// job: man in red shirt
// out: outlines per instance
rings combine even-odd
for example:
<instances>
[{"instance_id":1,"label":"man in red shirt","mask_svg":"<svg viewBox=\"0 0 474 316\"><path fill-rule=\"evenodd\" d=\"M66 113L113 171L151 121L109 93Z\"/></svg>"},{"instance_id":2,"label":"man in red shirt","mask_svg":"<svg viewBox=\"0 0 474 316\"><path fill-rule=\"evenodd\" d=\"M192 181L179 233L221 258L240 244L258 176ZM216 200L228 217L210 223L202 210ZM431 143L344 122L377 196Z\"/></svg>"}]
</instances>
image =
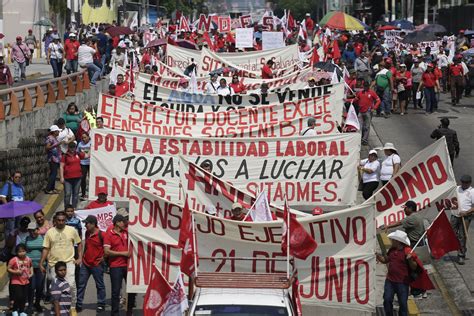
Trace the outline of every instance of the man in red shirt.
<instances>
[{"instance_id":1,"label":"man in red shirt","mask_svg":"<svg viewBox=\"0 0 474 316\"><path fill-rule=\"evenodd\" d=\"M68 149L66 153L62 155L60 163L60 181L64 186L64 208L69 204L71 204L73 208L76 208L78 202L81 178L82 176L82 172L80 162L82 160L89 158L90 154L85 154L84 152L76 153L76 146L74 142L68 143Z\"/></svg>"},{"instance_id":2,"label":"man in red shirt","mask_svg":"<svg viewBox=\"0 0 474 316\"><path fill-rule=\"evenodd\" d=\"M122 283L127 277L127 272L128 258L131 256L128 248L128 235L125 230L126 220L122 215L116 215L113 220L114 229L104 235L104 252L108 260L110 268L110 274L112 293L111 297L112 305L111 316L118 316L120 308L120 295ZM133 315L133 308L135 301L135 294L129 292L127 302L127 315Z\"/></svg>"},{"instance_id":3,"label":"man in red shirt","mask_svg":"<svg viewBox=\"0 0 474 316\"><path fill-rule=\"evenodd\" d=\"M462 66L460 62L460 58L456 57L453 61L455 62L449 66L449 72L451 87L451 91L452 105L454 106L459 103L460 97L462 96L462 92L464 87L464 71Z\"/></svg>"},{"instance_id":4,"label":"man in red shirt","mask_svg":"<svg viewBox=\"0 0 474 316\"><path fill-rule=\"evenodd\" d=\"M372 116L372 111L376 110L380 106L381 101L376 92L370 89L370 83L364 81L364 86L363 90L356 93L356 97L354 101L359 107L359 113L358 117L362 131L362 145L368 145L368 139L370 131L371 120Z\"/></svg>"},{"instance_id":5,"label":"man in red shirt","mask_svg":"<svg viewBox=\"0 0 474 316\"><path fill-rule=\"evenodd\" d=\"M314 26L314 22L311 18L311 17L310 13L306 13L305 23L306 29L307 32L309 37L312 38Z\"/></svg>"},{"instance_id":6,"label":"man in red shirt","mask_svg":"<svg viewBox=\"0 0 474 316\"><path fill-rule=\"evenodd\" d=\"M129 83L125 81L124 82L124 78L123 74L118 74L117 76L117 80L115 90L115 96L120 97L121 97L129 91Z\"/></svg>"},{"instance_id":7,"label":"man in red shirt","mask_svg":"<svg viewBox=\"0 0 474 316\"><path fill-rule=\"evenodd\" d=\"M98 301L97 304L97 312L99 313L105 311L105 305L106 293L103 275L104 273L103 269L104 251L104 237L97 224L98 222L96 216L90 215L83 221L86 227L85 244L82 261L80 268L79 280L77 294L77 299L76 308L77 312L82 312L82 305L87 284L90 277L92 275L96 284Z\"/></svg>"},{"instance_id":8,"label":"man in red shirt","mask_svg":"<svg viewBox=\"0 0 474 316\"><path fill-rule=\"evenodd\" d=\"M422 88L424 88L424 93L426 101L426 114L430 114L437 110L436 88L439 92L439 83L437 78L434 72L434 68L433 64L427 64L427 70L423 73L422 77L422 81L418 87L418 91L421 91Z\"/></svg>"},{"instance_id":9,"label":"man in red shirt","mask_svg":"<svg viewBox=\"0 0 474 316\"><path fill-rule=\"evenodd\" d=\"M253 219L249 216L247 216L247 218L245 213L243 213L243 208L241 204L237 202L232 205L232 211L231 209L232 215L233 216L226 216L225 219L233 220L238 221L246 221L251 222L252 220Z\"/></svg>"},{"instance_id":10,"label":"man in red shirt","mask_svg":"<svg viewBox=\"0 0 474 316\"><path fill-rule=\"evenodd\" d=\"M272 79L274 76L272 69L274 62L272 59L269 59L266 63L262 68L262 73L261 75L262 79Z\"/></svg>"},{"instance_id":11,"label":"man in red shirt","mask_svg":"<svg viewBox=\"0 0 474 316\"><path fill-rule=\"evenodd\" d=\"M74 33L70 33L68 38L65 42L64 46L66 61L66 68L67 74L73 73L77 72L78 68L78 49L80 45L79 41L76 40L76 34Z\"/></svg>"},{"instance_id":12,"label":"man in red shirt","mask_svg":"<svg viewBox=\"0 0 474 316\"><path fill-rule=\"evenodd\" d=\"M93 201L87 205L86 209L92 209L101 208L109 205L113 205L113 202L107 200L107 191L104 189L103 189L98 192L98 196L97 200Z\"/></svg>"}]
</instances>

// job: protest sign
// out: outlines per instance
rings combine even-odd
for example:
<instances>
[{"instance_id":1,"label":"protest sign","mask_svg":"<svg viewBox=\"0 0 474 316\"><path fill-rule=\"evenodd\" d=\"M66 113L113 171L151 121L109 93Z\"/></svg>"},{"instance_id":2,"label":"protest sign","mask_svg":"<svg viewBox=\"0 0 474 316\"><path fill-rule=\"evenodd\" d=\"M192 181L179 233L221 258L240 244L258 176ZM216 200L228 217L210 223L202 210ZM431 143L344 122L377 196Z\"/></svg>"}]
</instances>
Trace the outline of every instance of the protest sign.
<instances>
[{"instance_id":1,"label":"protest sign","mask_svg":"<svg viewBox=\"0 0 474 316\"><path fill-rule=\"evenodd\" d=\"M253 93L259 89L262 83L266 83L269 87L270 92L277 90L289 89L291 90L307 88L308 84L308 78L313 77L317 78L322 74L327 74L320 71L313 71L310 66L277 78L269 79L242 78L240 79L247 93ZM184 73L169 67L161 62L157 62L158 74L151 75L143 73L137 73L136 77L138 86L136 90L141 92L145 88L144 83L155 85L166 88L176 90L179 86L179 81L181 77L189 78ZM209 81L209 77L196 77L197 83L198 91L204 91L206 85ZM219 76L230 80L231 72L223 73ZM118 67L119 73L126 74L126 69L122 67ZM143 97L138 92L137 96Z\"/></svg>"},{"instance_id":2,"label":"protest sign","mask_svg":"<svg viewBox=\"0 0 474 316\"><path fill-rule=\"evenodd\" d=\"M262 32L262 50L264 51L274 49L278 49L286 46L285 45L285 44L283 36L283 32Z\"/></svg>"},{"instance_id":3,"label":"protest sign","mask_svg":"<svg viewBox=\"0 0 474 316\"><path fill-rule=\"evenodd\" d=\"M207 206L214 206L216 210L216 216L221 217L230 216L233 202L239 202L246 209L250 209L254 203L256 196L253 196L237 188L230 183L222 180L214 175L212 172L207 172L195 164L189 161L181 156L179 163L180 182L188 197L189 207L194 210L204 212ZM270 210L280 218L284 208L270 203ZM307 216L307 214L290 208L290 212L298 217ZM199 163L208 163L213 170L212 162L208 160L204 160Z\"/></svg>"},{"instance_id":4,"label":"protest sign","mask_svg":"<svg viewBox=\"0 0 474 316\"><path fill-rule=\"evenodd\" d=\"M236 31L236 39L235 37L236 43L236 48L248 48L253 47L253 32L254 32L253 28L237 28Z\"/></svg>"},{"instance_id":5,"label":"protest sign","mask_svg":"<svg viewBox=\"0 0 474 316\"><path fill-rule=\"evenodd\" d=\"M143 33L143 39L142 37L143 42L143 46L145 47L152 41L158 38L158 36L155 32L151 32L148 30Z\"/></svg>"},{"instance_id":6,"label":"protest sign","mask_svg":"<svg viewBox=\"0 0 474 316\"><path fill-rule=\"evenodd\" d=\"M373 205L369 204L319 216L298 219L305 229L316 241L319 248L305 260L295 260L300 282L298 289L303 305L317 305L366 311L373 310L375 298L375 226ZM198 272L245 272L274 273L286 271L286 258L281 251L282 220L258 223L230 221L196 212L194 214L197 242L197 252L200 258L213 257L214 260L199 259ZM180 259L180 250L177 246L181 221L181 209L176 205L137 187L133 186L131 190L129 234L133 250L129 265L127 283L127 292L145 293L148 284L153 263L160 269L169 282L175 281ZM283 261L272 261L256 260L263 258L275 258ZM236 260L243 257L256 258L253 260Z\"/></svg>"},{"instance_id":7,"label":"protest sign","mask_svg":"<svg viewBox=\"0 0 474 316\"><path fill-rule=\"evenodd\" d=\"M186 113L170 109L157 105L104 95L99 96L98 116L103 117L104 127L125 131L159 136L220 137L234 138L239 137L257 138L276 137L288 137L300 135L300 131L306 129L308 117L312 117L316 119L315 131L316 135L323 135L338 133L336 121L340 120L342 113L342 100L338 100L331 94L326 97L324 96L312 104L312 108L307 111L297 111L293 102L288 102L267 106L260 106L255 108L231 109L225 112Z\"/></svg>"},{"instance_id":8,"label":"protest sign","mask_svg":"<svg viewBox=\"0 0 474 316\"><path fill-rule=\"evenodd\" d=\"M403 163L402 167L397 174L393 176L387 184L379 190L368 200L365 203L375 202L377 214L376 218L378 227L401 221L405 216L403 208L406 201L411 200L418 204L418 211L428 207L437 200L442 197L444 198L439 203L443 203L446 193L451 191L456 185L456 183L447 148L445 139L443 138L435 142L418 153L404 165Z\"/></svg>"},{"instance_id":9,"label":"protest sign","mask_svg":"<svg viewBox=\"0 0 474 316\"><path fill-rule=\"evenodd\" d=\"M229 181L237 187L253 194L264 189L269 193L269 201L281 205L286 195L290 205L298 209L309 210L316 205L325 205L341 207L355 203L357 183L356 166L359 158L360 144L360 134L336 134L325 136L254 139L246 138L229 139L217 138L196 138L150 136L113 130L95 129L93 135L93 146L91 159L90 196L96 196L99 190L107 190L110 200L127 201L131 184L135 184L158 195L169 199L176 198L179 193L178 160L176 155L180 154L198 164L200 160L209 159L214 165L213 175Z\"/></svg>"},{"instance_id":10,"label":"protest sign","mask_svg":"<svg viewBox=\"0 0 474 316\"><path fill-rule=\"evenodd\" d=\"M112 221L114 216L116 215L116 208L114 204L108 205L104 207L91 209L79 210L75 210L75 215L79 220L80 218L83 228L83 236L85 233L85 225L82 221L86 219L88 215L96 216L98 223L98 228L102 231L107 231L107 229L113 225Z\"/></svg>"}]
</instances>

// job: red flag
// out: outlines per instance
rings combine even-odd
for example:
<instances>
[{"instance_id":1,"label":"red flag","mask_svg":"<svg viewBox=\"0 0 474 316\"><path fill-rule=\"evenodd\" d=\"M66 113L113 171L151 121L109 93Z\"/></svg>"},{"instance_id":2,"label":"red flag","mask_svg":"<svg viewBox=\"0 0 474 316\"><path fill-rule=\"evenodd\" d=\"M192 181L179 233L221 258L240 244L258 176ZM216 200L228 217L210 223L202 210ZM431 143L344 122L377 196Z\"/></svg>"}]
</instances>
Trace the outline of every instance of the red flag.
<instances>
[{"instance_id":1,"label":"red flag","mask_svg":"<svg viewBox=\"0 0 474 316\"><path fill-rule=\"evenodd\" d=\"M417 269L418 273L416 279L411 281L409 285L413 288L425 290L430 290L435 288L426 270L423 265L422 261L417 257L416 253L412 252L411 248L407 246L403 249L406 255L411 254L412 257L416 263L418 267Z\"/></svg>"},{"instance_id":2,"label":"red flag","mask_svg":"<svg viewBox=\"0 0 474 316\"><path fill-rule=\"evenodd\" d=\"M431 255L436 259L443 257L446 253L460 249L460 243L443 209L440 214L439 214L428 229L426 234L431 252Z\"/></svg>"},{"instance_id":3,"label":"red flag","mask_svg":"<svg viewBox=\"0 0 474 316\"><path fill-rule=\"evenodd\" d=\"M288 29L292 31L296 24L295 25L295 21L293 17L292 16L290 11L288 11L288 15L287 20Z\"/></svg>"},{"instance_id":4,"label":"red flag","mask_svg":"<svg viewBox=\"0 0 474 316\"><path fill-rule=\"evenodd\" d=\"M187 197L186 195L185 203L182 212L182 219L178 244L179 247L182 248L182 255L180 263L180 268L182 272L189 276L193 275L195 269L194 262L194 238L192 228L192 218L188 203Z\"/></svg>"},{"instance_id":5,"label":"red flag","mask_svg":"<svg viewBox=\"0 0 474 316\"><path fill-rule=\"evenodd\" d=\"M337 40L334 40L333 43L332 54L333 60L337 60L341 58L341 54L339 48Z\"/></svg>"},{"instance_id":6,"label":"red flag","mask_svg":"<svg viewBox=\"0 0 474 316\"><path fill-rule=\"evenodd\" d=\"M317 244L315 240L307 232L301 224L297 220L294 214L289 215L289 207L286 200L285 201L284 214L283 218L284 222L284 228L281 247L284 254L286 255L287 251L287 239L289 234L290 251L290 255L300 259L304 260L316 250ZM287 228L289 224L289 233Z\"/></svg>"},{"instance_id":7,"label":"red flag","mask_svg":"<svg viewBox=\"0 0 474 316\"><path fill-rule=\"evenodd\" d=\"M205 41L208 45L208 47L210 50L214 50L214 46L209 36L209 33L208 32L204 32L203 36L202 36L204 43Z\"/></svg>"},{"instance_id":8,"label":"red flag","mask_svg":"<svg viewBox=\"0 0 474 316\"><path fill-rule=\"evenodd\" d=\"M312 65L314 65L319 62L319 58L320 58L319 56L317 47L315 47L317 46L313 47L313 51L310 63Z\"/></svg>"},{"instance_id":9,"label":"red flag","mask_svg":"<svg viewBox=\"0 0 474 316\"><path fill-rule=\"evenodd\" d=\"M163 276L159 270L153 264L152 274L150 278L148 287L144 298L143 307L143 312L144 316L152 316L161 315L166 304L168 299L168 297L172 290L172 288L167 281Z\"/></svg>"}]
</instances>

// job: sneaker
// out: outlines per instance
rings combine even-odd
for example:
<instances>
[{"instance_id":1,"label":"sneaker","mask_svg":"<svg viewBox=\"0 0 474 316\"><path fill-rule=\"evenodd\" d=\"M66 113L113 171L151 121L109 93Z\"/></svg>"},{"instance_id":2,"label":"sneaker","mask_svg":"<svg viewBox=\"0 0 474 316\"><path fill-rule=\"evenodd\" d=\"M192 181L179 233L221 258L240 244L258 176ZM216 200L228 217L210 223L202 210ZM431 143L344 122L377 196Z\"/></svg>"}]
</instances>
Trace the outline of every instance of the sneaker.
<instances>
[{"instance_id":1,"label":"sneaker","mask_svg":"<svg viewBox=\"0 0 474 316\"><path fill-rule=\"evenodd\" d=\"M422 297L425 298L423 299L428 298L428 294L429 293L425 292L422 294Z\"/></svg>"},{"instance_id":2,"label":"sneaker","mask_svg":"<svg viewBox=\"0 0 474 316\"><path fill-rule=\"evenodd\" d=\"M403 112L400 113L401 117L402 116L406 114Z\"/></svg>"},{"instance_id":3,"label":"sneaker","mask_svg":"<svg viewBox=\"0 0 474 316\"><path fill-rule=\"evenodd\" d=\"M103 306L98 306L96 310L97 313L100 313L105 311L105 307Z\"/></svg>"},{"instance_id":4,"label":"sneaker","mask_svg":"<svg viewBox=\"0 0 474 316\"><path fill-rule=\"evenodd\" d=\"M464 265L465 263L465 259L462 257L458 257L458 259L457 263L460 265Z\"/></svg>"}]
</instances>

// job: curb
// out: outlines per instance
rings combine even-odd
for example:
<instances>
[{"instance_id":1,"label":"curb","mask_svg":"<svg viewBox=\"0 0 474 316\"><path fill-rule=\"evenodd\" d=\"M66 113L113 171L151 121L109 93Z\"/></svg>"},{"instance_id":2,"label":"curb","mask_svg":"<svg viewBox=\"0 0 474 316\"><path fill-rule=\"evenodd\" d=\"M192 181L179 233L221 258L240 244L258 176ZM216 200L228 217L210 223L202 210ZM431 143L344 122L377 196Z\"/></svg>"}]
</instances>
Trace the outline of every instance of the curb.
<instances>
[{"instance_id":1,"label":"curb","mask_svg":"<svg viewBox=\"0 0 474 316\"><path fill-rule=\"evenodd\" d=\"M64 196L63 189L62 186L59 190L58 188L59 194L55 195L50 195L47 200L47 201L44 205L43 210L45 217L49 217L49 215L53 213L60 204ZM7 265L6 263L2 263L1 265L0 263L0 289L7 285L9 280L7 269ZM39 195L43 194L45 193L39 193L41 194Z\"/></svg>"}]
</instances>

